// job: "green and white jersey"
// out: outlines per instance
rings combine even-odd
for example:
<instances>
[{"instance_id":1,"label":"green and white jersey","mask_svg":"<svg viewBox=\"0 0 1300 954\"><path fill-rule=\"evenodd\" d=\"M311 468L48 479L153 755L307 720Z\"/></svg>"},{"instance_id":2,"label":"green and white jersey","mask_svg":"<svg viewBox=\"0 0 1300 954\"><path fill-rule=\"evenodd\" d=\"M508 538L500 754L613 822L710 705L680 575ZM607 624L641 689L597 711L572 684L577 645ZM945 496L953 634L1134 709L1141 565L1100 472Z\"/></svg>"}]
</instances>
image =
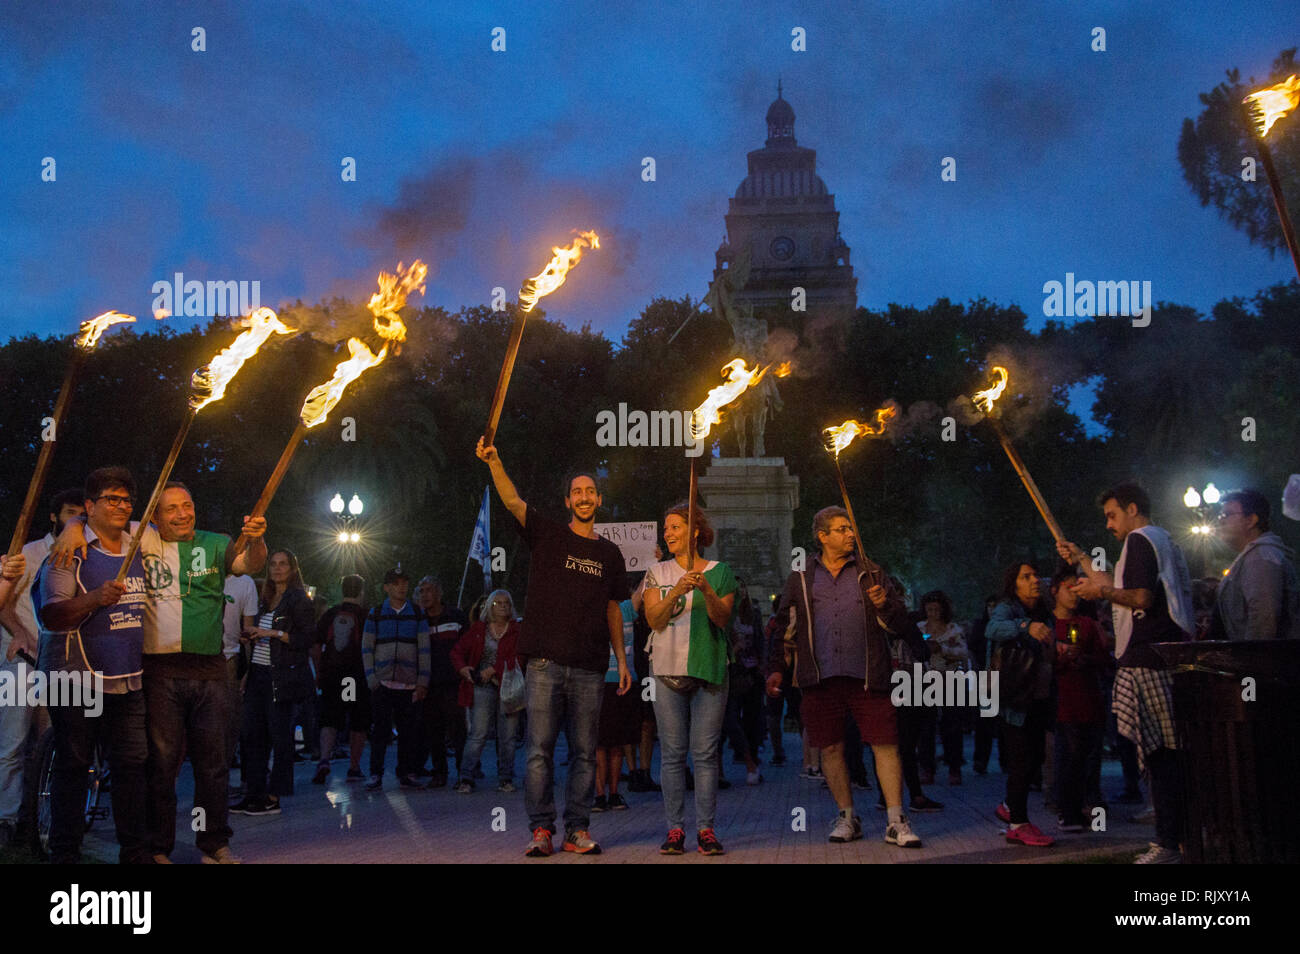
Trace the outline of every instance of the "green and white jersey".
<instances>
[{"instance_id":1,"label":"green and white jersey","mask_svg":"<svg viewBox=\"0 0 1300 954\"><path fill-rule=\"evenodd\" d=\"M699 591L693 590L678 599L666 628L652 632L649 645L652 674L658 676L686 675L702 679L711 684L721 684L725 679L729 653L729 632L715 625L708 617L705 598ZM657 587L661 598L666 598L669 591L686 572L675 559L655 564L648 571L645 587ZM738 586L728 564L711 561L704 566L703 575L720 598L735 592Z\"/></svg>"},{"instance_id":2,"label":"green and white jersey","mask_svg":"<svg viewBox=\"0 0 1300 954\"><path fill-rule=\"evenodd\" d=\"M222 652L224 607L225 557L230 538L224 534L196 530L191 541L164 542L152 525L146 528L141 545L148 598L144 627L144 654L189 653L215 656Z\"/></svg>"}]
</instances>

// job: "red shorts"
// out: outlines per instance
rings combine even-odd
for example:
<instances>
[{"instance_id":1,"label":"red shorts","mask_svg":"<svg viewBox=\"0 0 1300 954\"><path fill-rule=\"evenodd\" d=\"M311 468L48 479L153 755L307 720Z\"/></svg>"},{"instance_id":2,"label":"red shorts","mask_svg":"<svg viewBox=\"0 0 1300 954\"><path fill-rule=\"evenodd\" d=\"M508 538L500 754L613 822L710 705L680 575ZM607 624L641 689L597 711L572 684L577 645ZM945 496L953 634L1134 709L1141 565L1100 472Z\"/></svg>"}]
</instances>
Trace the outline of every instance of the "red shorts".
<instances>
[{"instance_id":1,"label":"red shorts","mask_svg":"<svg viewBox=\"0 0 1300 954\"><path fill-rule=\"evenodd\" d=\"M846 717L851 714L858 727L864 744L890 745L898 743L897 716L888 692L872 692L864 689L863 680L853 677L833 677L803 691L800 712L809 745L819 748L843 742Z\"/></svg>"}]
</instances>

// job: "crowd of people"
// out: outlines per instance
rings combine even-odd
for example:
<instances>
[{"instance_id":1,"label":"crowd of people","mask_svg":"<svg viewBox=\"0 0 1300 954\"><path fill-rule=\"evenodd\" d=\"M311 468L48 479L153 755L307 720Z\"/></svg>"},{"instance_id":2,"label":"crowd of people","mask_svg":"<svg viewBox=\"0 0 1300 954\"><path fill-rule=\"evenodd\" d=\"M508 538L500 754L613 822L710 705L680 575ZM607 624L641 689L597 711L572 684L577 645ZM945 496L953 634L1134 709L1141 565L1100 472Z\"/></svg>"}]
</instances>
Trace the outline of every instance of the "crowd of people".
<instances>
[{"instance_id":1,"label":"crowd of people","mask_svg":"<svg viewBox=\"0 0 1300 954\"><path fill-rule=\"evenodd\" d=\"M169 863L176 835L176 779L186 757L194 774L195 841L206 863L235 863L228 814L277 815L294 789L297 727L316 764L313 785L330 783L336 753L348 764L341 781L380 791L395 734L397 785L475 793L488 740L495 739L496 790L513 793L521 744L529 858L552 855L558 830L554 761L561 732L568 748L562 851L599 854L590 816L629 807L619 788L660 794L667 834L660 853L685 853L691 791L696 851L723 854L717 811L727 744L750 786L763 783L762 764L786 763L785 732L799 732L804 777L821 780L838 810L828 840L843 844L864 837L853 793L877 787L885 842L906 849L923 845L908 816L944 810L926 791L942 762L950 786L962 785L966 734L974 733L973 771L987 774L995 750L1006 779L1005 798L992 808L1011 843L1039 849L1055 841L1028 817L1028 793L1040 790L1060 832L1084 832L1109 805L1100 788L1103 751L1109 745L1122 761L1125 788L1110 800L1139 804L1145 774L1157 835L1140 863L1177 862L1183 837L1182 757L1174 724L1171 675L1156 644L1193 638L1260 639L1300 636L1300 593L1291 554L1269 526L1269 501L1248 489L1223 497L1220 537L1238 552L1207 615L1198 621L1186 562L1170 534L1150 522L1150 502L1140 487L1125 483L1100 494L1101 515L1123 549L1113 570L1069 540L1058 543L1059 564L1046 580L1032 560L1012 562L977 620L963 626L943 590L928 591L909 607L901 583L858 553L848 512L828 505L813 518L817 552L789 575L767 621L728 564L702 556L714 537L707 513L683 503L663 514L663 556L641 576L627 574L620 549L593 531L602 499L595 473L572 473L562 487L568 523L557 522L520 498L494 446L476 449L532 556L523 613L506 589L487 592L468 614L445 603L439 579L389 569L374 607L361 575L342 577L340 604L323 609L309 596L293 551L266 548L264 519L245 519L239 539L195 528L195 502L182 483L169 483L145 526L130 522L137 486L125 468L105 466L50 502L51 531L1 567L17 598L0 609L6 659L29 652L45 672L78 671L102 676L102 713L82 702L0 709L0 835L11 836L20 814L24 750L47 714L55 739L48 849L55 863L80 859L86 774L98 743L112 769L112 812L122 863ZM997 673L996 719L968 698L900 704L892 689L911 672ZM139 530L141 547L122 570L128 540ZM656 738L660 747L659 783L650 774Z\"/></svg>"}]
</instances>

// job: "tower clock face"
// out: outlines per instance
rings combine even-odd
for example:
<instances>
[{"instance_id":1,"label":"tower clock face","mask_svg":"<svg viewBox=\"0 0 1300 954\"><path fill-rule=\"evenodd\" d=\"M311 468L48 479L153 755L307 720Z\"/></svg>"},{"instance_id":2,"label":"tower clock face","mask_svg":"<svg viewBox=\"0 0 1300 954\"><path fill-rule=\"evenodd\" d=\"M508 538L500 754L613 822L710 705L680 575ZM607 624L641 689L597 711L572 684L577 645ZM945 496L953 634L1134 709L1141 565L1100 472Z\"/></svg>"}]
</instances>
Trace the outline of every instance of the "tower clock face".
<instances>
[{"instance_id":1,"label":"tower clock face","mask_svg":"<svg viewBox=\"0 0 1300 954\"><path fill-rule=\"evenodd\" d=\"M772 241L770 247L770 252L773 258L782 261L788 260L793 255L795 248L793 240L785 236L779 236Z\"/></svg>"}]
</instances>

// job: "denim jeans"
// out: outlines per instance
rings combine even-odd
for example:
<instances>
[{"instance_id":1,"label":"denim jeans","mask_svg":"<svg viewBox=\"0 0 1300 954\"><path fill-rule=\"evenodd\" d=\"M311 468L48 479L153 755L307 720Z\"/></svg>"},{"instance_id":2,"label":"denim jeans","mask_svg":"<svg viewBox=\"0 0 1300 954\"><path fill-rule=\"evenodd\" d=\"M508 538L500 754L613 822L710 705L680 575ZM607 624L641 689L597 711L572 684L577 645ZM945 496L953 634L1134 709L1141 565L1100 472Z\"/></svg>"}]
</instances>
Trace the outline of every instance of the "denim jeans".
<instances>
[{"instance_id":1,"label":"denim jeans","mask_svg":"<svg viewBox=\"0 0 1300 954\"><path fill-rule=\"evenodd\" d=\"M250 665L243 701L244 712L242 732L243 750L243 777L246 795L259 798L269 794L277 797L294 795L293 767L294 763L293 702L274 700L272 667L263 665ZM273 766L267 775L273 752L274 758Z\"/></svg>"},{"instance_id":2,"label":"denim jeans","mask_svg":"<svg viewBox=\"0 0 1300 954\"><path fill-rule=\"evenodd\" d=\"M463 761L467 738L465 713L458 703L458 686L431 686L423 704L421 754L431 754L433 775L444 779L448 776L447 763L447 748L449 743L455 754L455 767L459 773Z\"/></svg>"},{"instance_id":3,"label":"denim jeans","mask_svg":"<svg viewBox=\"0 0 1300 954\"><path fill-rule=\"evenodd\" d=\"M526 677L528 735L525 776L525 804L530 820L530 829L544 828L555 834L556 809L554 799L554 752L560 728L564 728L570 756L564 813L566 834L589 828L594 792L598 723L603 696L604 674L561 664L549 659L534 657L528 663Z\"/></svg>"},{"instance_id":4,"label":"denim jeans","mask_svg":"<svg viewBox=\"0 0 1300 954\"><path fill-rule=\"evenodd\" d=\"M1100 751L1105 723L1076 723L1058 722L1054 734L1055 800L1062 818L1068 822L1090 823L1092 819L1083 817L1082 811L1088 795L1088 777L1095 755Z\"/></svg>"},{"instance_id":5,"label":"denim jeans","mask_svg":"<svg viewBox=\"0 0 1300 954\"><path fill-rule=\"evenodd\" d=\"M203 827L196 834L195 843L202 852L210 854L229 843L232 832L228 825L228 769L226 735L229 722L228 710L229 692L225 679L205 680L149 675L142 681L148 717L148 819L153 853L169 855L175 846L177 805L176 780L187 754L194 776L194 807L202 808ZM116 797L118 782L114 766L113 790Z\"/></svg>"},{"instance_id":6,"label":"denim jeans","mask_svg":"<svg viewBox=\"0 0 1300 954\"><path fill-rule=\"evenodd\" d=\"M17 823L24 791L24 757L25 743L38 713L38 707L21 704L0 705L0 822ZM8 663L5 658L11 639L6 632L0 640L0 679L8 680L21 700L26 700L29 678L36 671L20 658Z\"/></svg>"},{"instance_id":7,"label":"denim jeans","mask_svg":"<svg viewBox=\"0 0 1300 954\"><path fill-rule=\"evenodd\" d=\"M719 772L718 755L722 726L727 707L727 684L701 686L688 695L669 688L660 677L655 677L654 709L661 743L661 783L668 829L685 829L686 758L689 751L694 764L696 821L698 830L714 827Z\"/></svg>"},{"instance_id":8,"label":"denim jeans","mask_svg":"<svg viewBox=\"0 0 1300 954\"><path fill-rule=\"evenodd\" d=\"M521 713L507 714L501 705L499 688L495 686L474 686L474 701L470 714L471 727L464 754L460 776L462 780L473 782L489 732L494 723L496 727L497 781L513 780L515 755Z\"/></svg>"},{"instance_id":9,"label":"denim jeans","mask_svg":"<svg viewBox=\"0 0 1300 954\"><path fill-rule=\"evenodd\" d=\"M111 802L121 863L149 863L152 855L146 811L146 762L148 754L145 724L146 705L143 689L123 694L102 694L103 712L97 717L90 716L84 708L76 706L51 706L49 710L55 733L55 754L51 787L51 821L49 849L53 863L77 863L84 833L87 777L96 742L103 744L112 776Z\"/></svg>"},{"instance_id":10,"label":"denim jeans","mask_svg":"<svg viewBox=\"0 0 1300 954\"><path fill-rule=\"evenodd\" d=\"M374 689L371 696L373 724L370 739L370 775L383 777L384 771L384 762L395 723L398 735L398 752L396 772L399 779L407 775L413 775L420 767L418 762L416 707L413 697L415 691L392 689L381 684Z\"/></svg>"}]
</instances>

